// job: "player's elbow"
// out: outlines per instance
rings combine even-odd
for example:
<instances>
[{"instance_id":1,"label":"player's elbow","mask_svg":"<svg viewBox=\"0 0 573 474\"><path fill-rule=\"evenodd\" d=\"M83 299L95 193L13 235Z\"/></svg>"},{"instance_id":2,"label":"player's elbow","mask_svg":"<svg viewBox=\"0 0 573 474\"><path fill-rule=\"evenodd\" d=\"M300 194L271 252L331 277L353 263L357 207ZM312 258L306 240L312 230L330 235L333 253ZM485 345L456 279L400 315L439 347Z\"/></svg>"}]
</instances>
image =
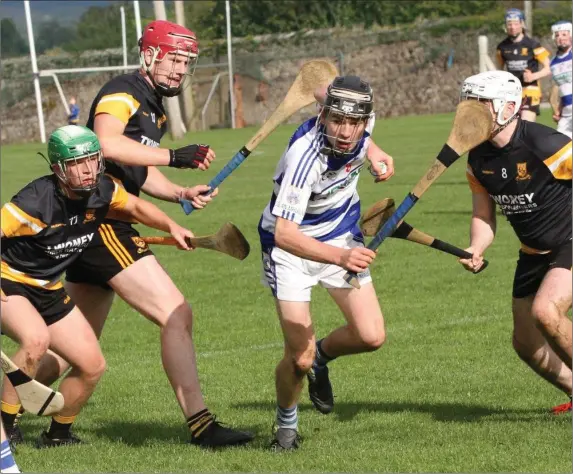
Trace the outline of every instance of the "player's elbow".
<instances>
[{"instance_id":1,"label":"player's elbow","mask_svg":"<svg viewBox=\"0 0 573 474\"><path fill-rule=\"evenodd\" d=\"M293 240L291 233L287 230L283 229L277 229L275 233L275 242L276 246L282 249L287 251L291 248L291 244Z\"/></svg>"},{"instance_id":2,"label":"player's elbow","mask_svg":"<svg viewBox=\"0 0 573 474\"><path fill-rule=\"evenodd\" d=\"M290 251L293 247L297 240L299 232L297 224L291 221L285 220L287 219L278 218L275 227L275 245L283 250Z\"/></svg>"},{"instance_id":3,"label":"player's elbow","mask_svg":"<svg viewBox=\"0 0 573 474\"><path fill-rule=\"evenodd\" d=\"M98 135L98 140L99 140L104 158L113 160L113 159L121 154L121 141L116 136L112 136L104 135L105 136Z\"/></svg>"}]
</instances>

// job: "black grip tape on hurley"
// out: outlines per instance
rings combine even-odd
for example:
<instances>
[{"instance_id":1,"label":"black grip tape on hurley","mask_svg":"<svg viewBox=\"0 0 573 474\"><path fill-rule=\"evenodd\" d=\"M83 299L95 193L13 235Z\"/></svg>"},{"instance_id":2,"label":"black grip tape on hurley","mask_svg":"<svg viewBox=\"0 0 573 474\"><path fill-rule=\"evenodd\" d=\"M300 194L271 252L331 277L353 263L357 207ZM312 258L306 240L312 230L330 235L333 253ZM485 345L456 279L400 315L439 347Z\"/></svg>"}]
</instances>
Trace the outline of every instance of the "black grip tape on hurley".
<instances>
[{"instance_id":1,"label":"black grip tape on hurley","mask_svg":"<svg viewBox=\"0 0 573 474\"><path fill-rule=\"evenodd\" d=\"M446 168L450 166L461 156L447 144L445 144L437 156L437 160L441 162Z\"/></svg>"}]
</instances>

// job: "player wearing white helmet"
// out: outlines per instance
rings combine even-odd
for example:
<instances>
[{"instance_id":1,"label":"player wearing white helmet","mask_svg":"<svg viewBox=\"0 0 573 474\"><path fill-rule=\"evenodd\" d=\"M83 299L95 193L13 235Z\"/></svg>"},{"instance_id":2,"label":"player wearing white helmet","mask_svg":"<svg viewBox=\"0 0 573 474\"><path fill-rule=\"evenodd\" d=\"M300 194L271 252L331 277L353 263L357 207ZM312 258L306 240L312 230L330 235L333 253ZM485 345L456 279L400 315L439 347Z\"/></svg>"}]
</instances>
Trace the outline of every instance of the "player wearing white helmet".
<instances>
[{"instance_id":1,"label":"player wearing white helmet","mask_svg":"<svg viewBox=\"0 0 573 474\"><path fill-rule=\"evenodd\" d=\"M368 268L376 254L365 247L358 223L360 216L360 201L357 191L358 177L364 166L377 160L369 156L370 138L374 125L373 94L369 84L356 76L336 77L327 90L323 106L317 116L303 123L295 132L277 166L272 196L261 217L259 231L262 249L263 283L272 290L284 337L285 353L276 370L276 389L277 393L276 432L271 447L275 452L298 448L298 422L297 405L304 379L308 374L310 399L321 413L330 413L334 404L327 363L340 356L376 350L383 344L385 337L383 316ZM348 322L316 343L310 310L311 290L318 285L325 287ZM353 289L343 278L347 270L360 273L361 289Z\"/></svg>"},{"instance_id":2,"label":"player wearing white helmet","mask_svg":"<svg viewBox=\"0 0 573 474\"><path fill-rule=\"evenodd\" d=\"M551 72L549 66L549 52L536 40L526 35L525 26L525 16L519 9L511 8L505 13L505 26L508 36L497 47L497 61L500 69L506 69L520 80L523 90L523 104L521 110L521 117L530 121L535 121L539 111L541 99L541 91L539 79L548 76Z\"/></svg>"},{"instance_id":3,"label":"player wearing white helmet","mask_svg":"<svg viewBox=\"0 0 573 474\"><path fill-rule=\"evenodd\" d=\"M492 133L490 139L469 152L467 174L472 193L473 207L468 251L473 255L472 259L460 261L467 270L476 271L483 264L483 255L494 239L496 227L496 203L513 228L521 244L513 285L513 346L519 357L537 373L570 397L572 386L572 323L567 316L572 300L572 192L571 188L572 168L572 150L571 139L551 128L519 118L518 112L521 101L521 86L514 76L504 71L493 71L471 76L463 82L461 94L462 100L479 100L488 104L492 113ZM571 401L552 409L556 413L571 410Z\"/></svg>"},{"instance_id":4,"label":"player wearing white helmet","mask_svg":"<svg viewBox=\"0 0 573 474\"><path fill-rule=\"evenodd\" d=\"M572 117L573 113L572 90L572 64L573 60L572 47L572 31L573 29L571 21L560 21L552 25L552 35L558 50L556 56L552 59L550 64L551 70L555 84L553 87L550 101L553 108L553 118L558 124L557 130L567 135L571 138L572 134Z\"/></svg>"}]
</instances>

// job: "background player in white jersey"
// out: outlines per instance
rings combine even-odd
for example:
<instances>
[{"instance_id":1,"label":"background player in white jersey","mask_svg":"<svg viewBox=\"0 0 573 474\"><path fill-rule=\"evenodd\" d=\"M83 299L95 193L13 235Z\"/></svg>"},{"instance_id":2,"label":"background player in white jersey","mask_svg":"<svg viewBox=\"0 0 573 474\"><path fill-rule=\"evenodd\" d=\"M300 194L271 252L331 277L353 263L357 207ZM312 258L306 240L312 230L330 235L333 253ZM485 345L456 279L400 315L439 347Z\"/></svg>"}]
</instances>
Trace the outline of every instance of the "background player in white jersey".
<instances>
[{"instance_id":1,"label":"background player in white jersey","mask_svg":"<svg viewBox=\"0 0 573 474\"><path fill-rule=\"evenodd\" d=\"M553 118L558 124L557 130L571 138L572 136L572 116L573 112L572 89L572 63L573 59L572 48L572 23L568 21L559 21L552 26L552 34L558 50L556 55L551 61L550 65L553 78L555 83L551 96L560 99L551 101L553 108Z\"/></svg>"},{"instance_id":2,"label":"background player in white jersey","mask_svg":"<svg viewBox=\"0 0 573 474\"><path fill-rule=\"evenodd\" d=\"M363 246L363 237L358 227L360 203L356 190L359 173L368 161L367 154L374 122L372 90L368 83L355 76L336 77L328 89L325 102L319 115L303 123L293 135L275 173L273 194L263 213L259 226L262 247L263 283L272 289L285 341L285 353L276 370L277 410L277 429L271 447L276 451L296 449L299 443L297 405L305 375L310 373L315 388L310 392L314 404L325 413L332 409L332 392L325 363L339 356L376 350L383 344L385 337L383 317L368 269L376 254ZM318 284L326 288L343 313L347 324L335 330L316 345L310 311L311 289ZM342 279L347 270L359 273L361 289L353 289ZM314 364L316 351L318 364Z\"/></svg>"}]
</instances>

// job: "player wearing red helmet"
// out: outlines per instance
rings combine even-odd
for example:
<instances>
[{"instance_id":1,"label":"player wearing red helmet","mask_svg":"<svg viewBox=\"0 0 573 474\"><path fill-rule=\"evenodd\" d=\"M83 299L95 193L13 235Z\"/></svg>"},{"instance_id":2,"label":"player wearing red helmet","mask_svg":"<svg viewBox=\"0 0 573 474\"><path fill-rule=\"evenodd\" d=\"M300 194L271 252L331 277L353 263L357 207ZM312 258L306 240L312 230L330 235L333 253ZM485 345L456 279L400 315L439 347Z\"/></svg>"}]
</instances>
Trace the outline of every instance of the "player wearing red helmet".
<instances>
[{"instance_id":1,"label":"player wearing red helmet","mask_svg":"<svg viewBox=\"0 0 573 474\"><path fill-rule=\"evenodd\" d=\"M181 26L167 21L154 21L147 25L139 42L141 68L134 73L119 76L106 83L93 101L87 125L98 136L106 161L106 171L122 183L128 192L138 196L140 191L164 201L177 202L181 199L190 200L196 208L202 208L217 194L217 190L209 196L201 195L210 188L203 185L186 188L173 183L159 171L158 166L207 169L216 155L208 146L194 144L175 149L160 148L159 143L166 130L166 117L162 99L180 94L185 78L192 75L198 56L198 45L195 33ZM191 431L191 443L209 447L238 444L250 441L252 434L231 429L220 424L205 406L198 378L192 334L193 314L190 306L131 223L124 221L119 215L105 221L88 247L66 272L66 288L68 293L81 309L99 338L116 292L133 308L160 327L162 363ZM40 368L37 378L45 382L66 370L67 365L55 355Z\"/></svg>"}]
</instances>

